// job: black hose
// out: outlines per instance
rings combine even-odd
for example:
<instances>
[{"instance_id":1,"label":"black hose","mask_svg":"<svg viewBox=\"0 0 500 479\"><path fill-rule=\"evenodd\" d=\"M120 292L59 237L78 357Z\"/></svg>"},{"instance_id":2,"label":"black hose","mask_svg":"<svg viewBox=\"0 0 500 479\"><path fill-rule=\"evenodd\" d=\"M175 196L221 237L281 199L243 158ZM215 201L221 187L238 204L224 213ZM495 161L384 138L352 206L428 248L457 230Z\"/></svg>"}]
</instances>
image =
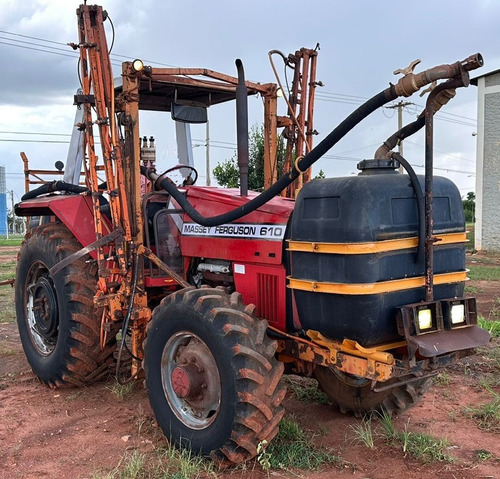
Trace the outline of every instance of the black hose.
<instances>
[{"instance_id":1,"label":"black hose","mask_svg":"<svg viewBox=\"0 0 500 479\"><path fill-rule=\"evenodd\" d=\"M133 309L135 296L137 287L138 278L138 274L139 260L136 252L134 255L134 262L132 284L132 289L130 297L127 311L122 327L122 336L120 346L118 351L116 367L116 379L119 384L125 384L129 382L135 377L135 375L125 380L122 380L119 375L119 371L121 363L121 358L123 351L124 347L126 347L126 339L128 327ZM131 352L130 354L135 358L135 357ZM128 346L126 349L128 350Z\"/></svg>"},{"instance_id":2,"label":"black hose","mask_svg":"<svg viewBox=\"0 0 500 479\"><path fill-rule=\"evenodd\" d=\"M414 170L408 161L397 152L392 152L391 158L396 160L404 167L408 174L417 200L418 224L418 243L416 261L418 263L422 262L424 258L425 234L425 205L423 193L417 176Z\"/></svg>"},{"instance_id":3,"label":"black hose","mask_svg":"<svg viewBox=\"0 0 500 479\"><path fill-rule=\"evenodd\" d=\"M227 213L211 217L204 217L195 209L183 194L171 182L166 179L159 182L158 186L165 190L172 196L191 219L202 226L216 226L234 221L250 213L263 205L276 196L295 180L299 176L300 172L304 172L368 115L385 104L397 98L396 89L392 85L373 97L358 108L345 119L324 139L312 150L299 161L295 168L287 172L278 181L265 191L245 204ZM141 173L155 182L158 177L154 170L141 166Z\"/></svg>"},{"instance_id":4,"label":"black hose","mask_svg":"<svg viewBox=\"0 0 500 479\"><path fill-rule=\"evenodd\" d=\"M385 158L385 153L387 153L397 146L398 142L400 142L417 132L424 127L425 123L425 115L421 114L415 121L406 125L388 138L376 152L374 156L375 159L381 159Z\"/></svg>"},{"instance_id":5,"label":"black hose","mask_svg":"<svg viewBox=\"0 0 500 479\"><path fill-rule=\"evenodd\" d=\"M57 180L49 183L46 183L35 189L24 194L21 198L22 201L35 198L39 196L57 191L64 191L78 194L84 192L89 192L88 188L82 186L74 185L70 183L67 183L61 180Z\"/></svg>"}]
</instances>

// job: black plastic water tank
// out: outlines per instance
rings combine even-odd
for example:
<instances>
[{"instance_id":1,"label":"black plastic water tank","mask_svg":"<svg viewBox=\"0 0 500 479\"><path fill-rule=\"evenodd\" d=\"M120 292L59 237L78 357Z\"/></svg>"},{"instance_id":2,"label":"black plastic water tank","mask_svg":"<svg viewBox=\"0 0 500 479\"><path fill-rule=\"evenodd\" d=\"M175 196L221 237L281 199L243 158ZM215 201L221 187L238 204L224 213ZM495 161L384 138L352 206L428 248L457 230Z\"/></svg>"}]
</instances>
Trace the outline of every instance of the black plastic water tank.
<instances>
[{"instance_id":1,"label":"black plastic water tank","mask_svg":"<svg viewBox=\"0 0 500 479\"><path fill-rule=\"evenodd\" d=\"M312 329L336 340L353 339L366 346L399 340L396 323L396 307L423 301L425 297L424 287L408 287L405 278L422 278L425 273L424 260L416 261L416 246L409 246L399 240L418 237L417 200L408 175L366 161L362 172L356 176L311 181L300 191L291 224L290 243L291 281L299 319L303 329ZM464 214L459 191L451 181L442 177L434 177L434 233L443 240L435 245L434 260L435 280L442 273L465 272L465 245L461 234L465 232ZM435 283L434 291L435 300L463 296L464 282L454 278L453 282ZM386 282L396 283L395 291L373 294L361 290L366 286L385 289ZM326 293L313 291L317 284L330 285L332 292ZM303 290L295 280L303 281L312 291ZM331 246L331 251L325 252L313 244ZM304 244L306 251L297 250L296 244ZM419 176L420 186L424 190L424 176ZM397 248L386 246L395 243L399 244ZM339 245L341 252L334 252Z\"/></svg>"}]
</instances>

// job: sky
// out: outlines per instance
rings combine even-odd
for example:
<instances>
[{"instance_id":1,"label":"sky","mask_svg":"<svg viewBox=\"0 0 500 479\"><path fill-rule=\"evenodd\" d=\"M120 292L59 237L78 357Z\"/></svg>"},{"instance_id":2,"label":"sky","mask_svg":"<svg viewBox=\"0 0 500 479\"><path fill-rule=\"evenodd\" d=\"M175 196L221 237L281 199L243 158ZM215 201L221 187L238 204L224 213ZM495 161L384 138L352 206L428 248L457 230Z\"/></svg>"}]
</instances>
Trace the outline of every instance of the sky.
<instances>
[{"instance_id":1,"label":"sky","mask_svg":"<svg viewBox=\"0 0 500 479\"><path fill-rule=\"evenodd\" d=\"M328 1L302 2L290 0L240 2L226 0L207 2L191 0L109 0L102 3L116 28L111 59L116 77L120 74L122 61L140 58L152 66L204 67L236 76L234 61L239 57L243 62L247 79L263 83L275 81L267 56L268 50L277 49L287 54L304 47L313 48L319 43L317 78L325 87L318 88L313 123L319 134L315 139L315 145L362 102L398 80L392 72L418 58L422 60L416 71L461 60L476 52L483 54L486 66L472 73L472 77L500 68L500 52L498 48L498 23L500 3L493 0L451 0L408 2L388 0ZM65 161L75 113L73 95L79 84L77 73L77 55L65 44L78 41L76 10L81 2L70 0L0 0L0 54L3 72L0 76L0 165L5 165L7 185L17 203L24 192L23 167L19 152L25 151L32 168L52 168L56 160ZM455 98L435 117L435 174L448 177L458 185L462 196L475 189L475 175L477 108L477 88L472 86L458 90ZM379 145L397 130L397 110L384 108L375 112L352 131L314 165L313 174L322 169L328 177L357 174L356 165L362 159L371 158ZM234 156L236 132L234 103L210 108L211 166ZM158 114L150 114L141 125L141 134L157 137L157 170L164 170L177 164L172 121ZM404 143L404 155L420 174L424 160L424 136L422 131ZM205 126L195 126L192 130L196 166L200 173L200 184L205 184ZM406 107L403 114L403 124L413 121L422 110L425 100L417 94L406 100L415 104ZM249 97L249 125L259 125L263 119L262 100ZM108 45L113 34L107 21ZM286 108L282 103L279 113L285 115Z\"/></svg>"}]
</instances>

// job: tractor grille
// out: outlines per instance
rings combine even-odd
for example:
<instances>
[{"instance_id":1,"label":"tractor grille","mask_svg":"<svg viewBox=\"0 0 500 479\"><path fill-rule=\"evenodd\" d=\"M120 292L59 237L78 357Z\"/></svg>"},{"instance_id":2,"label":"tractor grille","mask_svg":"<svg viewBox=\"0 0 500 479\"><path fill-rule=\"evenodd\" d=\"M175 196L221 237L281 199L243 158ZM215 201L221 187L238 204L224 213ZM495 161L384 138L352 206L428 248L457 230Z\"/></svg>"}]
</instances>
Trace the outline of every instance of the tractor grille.
<instances>
[{"instance_id":1,"label":"tractor grille","mask_svg":"<svg viewBox=\"0 0 500 479\"><path fill-rule=\"evenodd\" d=\"M269 274L257 273L258 294L257 299L257 306L261 316L271 322L275 322L278 321L278 297L279 299L278 291L278 276Z\"/></svg>"}]
</instances>

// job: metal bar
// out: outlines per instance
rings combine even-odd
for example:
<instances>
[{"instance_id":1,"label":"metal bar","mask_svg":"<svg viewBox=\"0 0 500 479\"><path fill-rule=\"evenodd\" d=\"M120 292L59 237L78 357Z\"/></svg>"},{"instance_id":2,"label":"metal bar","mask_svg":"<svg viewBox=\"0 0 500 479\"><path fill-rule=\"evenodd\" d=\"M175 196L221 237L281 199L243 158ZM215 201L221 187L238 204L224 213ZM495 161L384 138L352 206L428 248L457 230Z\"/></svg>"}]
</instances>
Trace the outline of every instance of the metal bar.
<instances>
[{"instance_id":1,"label":"metal bar","mask_svg":"<svg viewBox=\"0 0 500 479\"><path fill-rule=\"evenodd\" d=\"M223 74L212 70L200 68L151 68L151 78L160 80L164 77L180 77L188 75L199 76L204 76L218 80L236 86L238 83L238 79L229 75ZM247 88L263 93L267 92L269 88L273 86L273 84L260 84L248 81L245 82ZM222 85L215 82L210 82L213 86ZM203 82L203 81L192 79L188 79L197 82Z\"/></svg>"},{"instance_id":2,"label":"metal bar","mask_svg":"<svg viewBox=\"0 0 500 479\"><path fill-rule=\"evenodd\" d=\"M267 190L270 186L276 182L277 178L277 98L276 93L274 90L273 93L265 96L264 99L264 179L264 189Z\"/></svg>"},{"instance_id":3,"label":"metal bar","mask_svg":"<svg viewBox=\"0 0 500 479\"><path fill-rule=\"evenodd\" d=\"M142 254L156 265L165 272L179 284L186 288L192 286L179 275L175 272L152 252L150 249L143 246L138 248L138 254Z\"/></svg>"},{"instance_id":4,"label":"metal bar","mask_svg":"<svg viewBox=\"0 0 500 479\"><path fill-rule=\"evenodd\" d=\"M92 251L103 246L116 239L123 237L123 229L119 228L108 235L99 239L55 264L49 271L49 275L53 277L56 274L68 265Z\"/></svg>"},{"instance_id":5,"label":"metal bar","mask_svg":"<svg viewBox=\"0 0 500 479\"><path fill-rule=\"evenodd\" d=\"M434 277L433 270L434 264L434 244L436 239L433 235L433 227L434 223L433 214L433 125L435 102L436 97L445 90L456 88L467 85L469 81L469 74L464 68L460 68L460 76L440 84L432 90L427 99L425 111L425 136L426 140L425 147L425 300L429 302L434 300L434 295L433 289Z\"/></svg>"},{"instance_id":6,"label":"metal bar","mask_svg":"<svg viewBox=\"0 0 500 479\"><path fill-rule=\"evenodd\" d=\"M383 391L411 383L413 382L432 377L438 374L440 372L437 371L424 375L411 378L411 379L403 380L389 384L384 386L372 388L374 392L379 392Z\"/></svg>"}]
</instances>

